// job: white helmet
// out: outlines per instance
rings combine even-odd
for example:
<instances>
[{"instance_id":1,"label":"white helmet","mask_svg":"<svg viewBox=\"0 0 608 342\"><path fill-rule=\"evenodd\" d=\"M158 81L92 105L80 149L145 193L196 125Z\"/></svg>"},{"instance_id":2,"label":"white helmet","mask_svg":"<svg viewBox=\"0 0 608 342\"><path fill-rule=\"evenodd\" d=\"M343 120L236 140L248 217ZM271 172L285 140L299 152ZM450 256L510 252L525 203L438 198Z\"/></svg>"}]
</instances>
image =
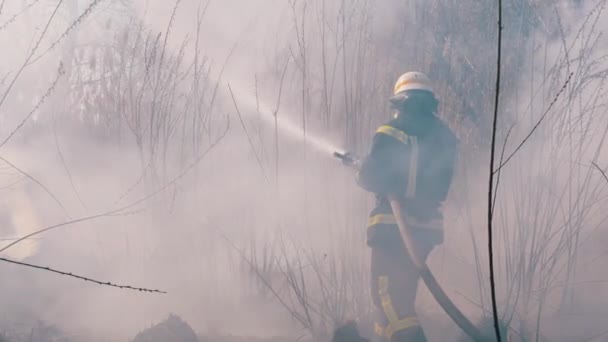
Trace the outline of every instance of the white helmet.
<instances>
[{"instance_id":1,"label":"white helmet","mask_svg":"<svg viewBox=\"0 0 608 342\"><path fill-rule=\"evenodd\" d=\"M436 114L439 103L435 95L429 78L424 73L418 72L408 72L400 76L395 85L393 95L389 100L395 109L402 108L407 103L418 102L423 101L425 107L431 112ZM414 94L409 91L413 91L419 94Z\"/></svg>"},{"instance_id":2,"label":"white helmet","mask_svg":"<svg viewBox=\"0 0 608 342\"><path fill-rule=\"evenodd\" d=\"M430 80L424 73L418 72L407 72L399 77L395 85L393 95L397 95L405 91L412 90L422 90L427 91L435 95Z\"/></svg>"}]
</instances>

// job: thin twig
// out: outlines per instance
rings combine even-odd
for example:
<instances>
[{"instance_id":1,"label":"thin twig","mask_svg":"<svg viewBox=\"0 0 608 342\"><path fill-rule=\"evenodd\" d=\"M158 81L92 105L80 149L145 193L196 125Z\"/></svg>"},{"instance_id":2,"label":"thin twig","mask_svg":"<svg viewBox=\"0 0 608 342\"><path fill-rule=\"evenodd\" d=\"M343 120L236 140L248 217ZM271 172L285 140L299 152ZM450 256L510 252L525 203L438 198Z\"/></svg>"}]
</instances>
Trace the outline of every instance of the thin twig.
<instances>
[{"instance_id":1,"label":"thin twig","mask_svg":"<svg viewBox=\"0 0 608 342\"><path fill-rule=\"evenodd\" d=\"M14 22L15 22L16 18L18 17L35 5L36 3L40 1L41 0L35 0L30 3L24 7L23 6L22 10L16 13L3 24L0 27L0 31L1 31L7 27ZM2 5L4 5L5 0L3 0ZM0 7L0 11L1 13L1 9Z\"/></svg>"},{"instance_id":2,"label":"thin twig","mask_svg":"<svg viewBox=\"0 0 608 342\"><path fill-rule=\"evenodd\" d=\"M14 241L20 238L0 238L0 241L6 242L7 241ZM32 240L38 240L42 238L32 238L34 239L29 239Z\"/></svg>"},{"instance_id":3,"label":"thin twig","mask_svg":"<svg viewBox=\"0 0 608 342\"><path fill-rule=\"evenodd\" d=\"M25 171L21 169L6 159L4 157L0 156L0 160L3 161L11 167L16 170L24 176L31 180L43 189L46 193L50 195L63 211L67 218L71 218L67 210L60 200L43 184L34 177Z\"/></svg>"},{"instance_id":4,"label":"thin twig","mask_svg":"<svg viewBox=\"0 0 608 342\"><path fill-rule=\"evenodd\" d=\"M111 216L119 213L129 208L127 207L117 209L102 213L83 217L63 222L58 224L52 225L36 231L17 239L11 243L4 247L0 249L0 253L1 253L18 244L26 240L30 239L34 236L39 235L48 231L82 222L90 221L98 218Z\"/></svg>"},{"instance_id":5,"label":"thin twig","mask_svg":"<svg viewBox=\"0 0 608 342\"><path fill-rule=\"evenodd\" d=\"M112 287L143 292L154 293L166 294L167 292L159 290L135 287L128 285L119 285L109 282L105 282L82 276L69 272L60 271L49 267L32 264L9 259L0 257L0 261L1 261L21 266L32 268L49 272L86 281L94 283L99 285Z\"/></svg>"},{"instance_id":6,"label":"thin twig","mask_svg":"<svg viewBox=\"0 0 608 342\"><path fill-rule=\"evenodd\" d=\"M608 181L608 177L605 171L600 168L595 162L592 162L592 165L597 168L600 173L601 173L603 177L606 181L607 183Z\"/></svg>"},{"instance_id":7,"label":"thin twig","mask_svg":"<svg viewBox=\"0 0 608 342\"><path fill-rule=\"evenodd\" d=\"M32 110L28 114L11 132L0 145L0 149L19 131L32 116L41 106L44 102L53 92L62 76L65 74L65 70L61 61L57 70L57 75L53 82L49 87L45 93L40 99Z\"/></svg>"},{"instance_id":8,"label":"thin twig","mask_svg":"<svg viewBox=\"0 0 608 342\"><path fill-rule=\"evenodd\" d=\"M17 244L34 236L62 227L82 222L90 221L99 218L118 215L154 197L176 183L195 167L206 155L218 145L228 132L229 126L229 120L227 123L226 129L221 136L200 155L185 169L178 175L169 182L165 184L153 192L137 200L117 209L113 209L99 214L91 215L67 221L40 229L22 237L6 246L0 249L0 253Z\"/></svg>"},{"instance_id":9,"label":"thin twig","mask_svg":"<svg viewBox=\"0 0 608 342\"><path fill-rule=\"evenodd\" d=\"M504 156L509 137L514 127L514 125L512 125L509 129L506 135L503 145L500 158L500 163L502 164L503 159L504 161ZM498 189L500 182L500 178L501 174L499 171L497 174L496 186L494 187L496 188L492 205L492 212L494 212L496 201L497 201Z\"/></svg>"},{"instance_id":10,"label":"thin twig","mask_svg":"<svg viewBox=\"0 0 608 342\"><path fill-rule=\"evenodd\" d=\"M57 13L59 8L63 2L63 0L60 0L56 6L54 10L50 16L40 36L36 42L34 46L26 58L24 62L17 72L4 92L4 93L0 99L0 106L1 108L8 95L23 71L27 66L36 51L40 45L43 39L49 31L50 26L54 19Z\"/></svg>"},{"instance_id":11,"label":"thin twig","mask_svg":"<svg viewBox=\"0 0 608 342\"><path fill-rule=\"evenodd\" d=\"M99 3L104 0L93 0L87 7L79 17L75 19L71 25L63 32L61 36L57 39L42 53L31 61L26 62L25 66L28 66L36 62L43 57L57 46L74 28L80 24L92 13L94 9Z\"/></svg>"},{"instance_id":12,"label":"thin twig","mask_svg":"<svg viewBox=\"0 0 608 342\"><path fill-rule=\"evenodd\" d=\"M224 240L229 244L231 248L235 250L239 255L249 266L256 274L260 280L280 303L290 314L294 318L300 322L301 324L305 325L305 318L303 317L297 312L290 307L276 291L273 286L269 282L260 272L250 259L246 257L245 253L234 244L227 236L222 233L221 235Z\"/></svg>"},{"instance_id":13,"label":"thin twig","mask_svg":"<svg viewBox=\"0 0 608 342\"><path fill-rule=\"evenodd\" d=\"M145 179L145 176L147 171L152 165L153 159L150 159L147 164L142 170L141 173L136 182L135 182L124 191L112 205L116 205L121 201L133 191L134 191L137 186Z\"/></svg>"},{"instance_id":14,"label":"thin twig","mask_svg":"<svg viewBox=\"0 0 608 342\"><path fill-rule=\"evenodd\" d=\"M256 150L252 140L247 130L243 120L239 109L233 92L230 86L230 84L227 84L228 88L240 122L243 129L247 138L253 153L259 165L263 176L265 179L267 183L269 180L265 172L263 164Z\"/></svg>"},{"instance_id":15,"label":"thin twig","mask_svg":"<svg viewBox=\"0 0 608 342\"><path fill-rule=\"evenodd\" d=\"M80 194L75 185L72 174L67 164L63 154L61 148L59 141L56 128L56 118L53 122L53 132L54 140L57 152L68 179L70 183L72 189L78 200L84 209L88 209L84 202Z\"/></svg>"},{"instance_id":16,"label":"thin twig","mask_svg":"<svg viewBox=\"0 0 608 342\"><path fill-rule=\"evenodd\" d=\"M282 72L281 78L279 86L279 91L277 99L277 104L274 112L273 112L275 128L275 178L277 188L278 190L279 178L279 155L278 120L278 114L281 103L281 99L282 95L284 79L288 68L291 57L288 57L284 68Z\"/></svg>"},{"instance_id":17,"label":"thin twig","mask_svg":"<svg viewBox=\"0 0 608 342\"><path fill-rule=\"evenodd\" d=\"M544 119L550 111L561 95L565 90L573 75L573 73L570 73L567 79L546 110L537 122L532 129L517 147L506 159L493 173L497 172L506 165L523 146L528 140L540 125Z\"/></svg>"},{"instance_id":18,"label":"thin twig","mask_svg":"<svg viewBox=\"0 0 608 342\"><path fill-rule=\"evenodd\" d=\"M500 92L501 64L502 36L502 0L498 0L498 35L497 58L496 85L492 130L490 163L489 168L488 209L488 241L489 263L489 269L491 292L491 300L495 334L498 342L501 342L501 335L498 315L495 278L494 263L493 238L493 209L494 167L495 151L497 127Z\"/></svg>"}]
</instances>

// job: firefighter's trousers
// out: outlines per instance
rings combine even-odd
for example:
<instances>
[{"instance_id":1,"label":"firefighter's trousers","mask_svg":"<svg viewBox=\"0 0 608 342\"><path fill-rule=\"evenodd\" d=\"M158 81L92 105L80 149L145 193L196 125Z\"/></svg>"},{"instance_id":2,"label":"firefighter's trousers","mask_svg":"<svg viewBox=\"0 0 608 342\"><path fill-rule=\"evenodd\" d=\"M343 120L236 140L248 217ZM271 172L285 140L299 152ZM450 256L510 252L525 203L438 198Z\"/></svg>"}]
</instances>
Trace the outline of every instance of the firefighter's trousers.
<instances>
[{"instance_id":1,"label":"firefighter's trousers","mask_svg":"<svg viewBox=\"0 0 608 342\"><path fill-rule=\"evenodd\" d=\"M412 261L409 257L400 237L398 234L394 240L370 244L372 256L371 263L371 288L373 301L377 310L377 316L375 326L376 340L387 342L427 342L426 338L418 320L415 309L415 303L419 280L418 274ZM422 259L426 260L435 244L418 241L418 250Z\"/></svg>"}]
</instances>

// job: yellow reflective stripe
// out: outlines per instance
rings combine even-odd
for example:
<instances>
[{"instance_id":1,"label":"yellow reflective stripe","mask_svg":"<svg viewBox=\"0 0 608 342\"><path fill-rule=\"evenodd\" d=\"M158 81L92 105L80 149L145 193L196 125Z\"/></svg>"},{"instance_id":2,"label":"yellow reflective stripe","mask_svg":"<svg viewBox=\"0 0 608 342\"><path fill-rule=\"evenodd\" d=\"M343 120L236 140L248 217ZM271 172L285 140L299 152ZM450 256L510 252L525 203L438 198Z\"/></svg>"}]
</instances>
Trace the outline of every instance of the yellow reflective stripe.
<instances>
[{"instance_id":1,"label":"yellow reflective stripe","mask_svg":"<svg viewBox=\"0 0 608 342\"><path fill-rule=\"evenodd\" d=\"M412 83L412 80L406 79L401 82L397 83L394 88L394 94L398 94L401 90L401 88L410 83Z\"/></svg>"},{"instance_id":2,"label":"yellow reflective stripe","mask_svg":"<svg viewBox=\"0 0 608 342\"><path fill-rule=\"evenodd\" d=\"M379 285L378 289L383 310L388 320L388 326L382 327L378 324L375 325L375 329L376 333L380 332L384 336L390 341L394 333L411 328L411 327L419 325L418 321L416 317L407 317L400 320L394 307L388 290L389 284L389 278L386 276L380 276L378 280L379 281Z\"/></svg>"},{"instance_id":3,"label":"yellow reflective stripe","mask_svg":"<svg viewBox=\"0 0 608 342\"><path fill-rule=\"evenodd\" d=\"M386 125L382 125L384 126L380 126L377 130L376 133L380 133L388 135L400 141L405 144L409 143L408 142L408 135L406 134L402 131L391 126Z\"/></svg>"},{"instance_id":4,"label":"yellow reflective stripe","mask_svg":"<svg viewBox=\"0 0 608 342\"><path fill-rule=\"evenodd\" d=\"M417 175L418 163L419 151L417 139L415 136L410 137L411 153L409 169L408 176L408 182L407 186L406 197L411 198L415 197L417 181Z\"/></svg>"},{"instance_id":5,"label":"yellow reflective stripe","mask_svg":"<svg viewBox=\"0 0 608 342\"><path fill-rule=\"evenodd\" d=\"M399 319L397 313L394 308L391 298L388 292L389 280L387 276L379 276L379 293L383 310L389 322L389 327L393 322L397 322Z\"/></svg>"},{"instance_id":6,"label":"yellow reflective stripe","mask_svg":"<svg viewBox=\"0 0 608 342\"><path fill-rule=\"evenodd\" d=\"M415 196L417 183L417 174L419 154L419 149L418 144L417 137L413 136L409 136L405 133L398 129L388 125L383 125L377 129L376 133L380 133L388 135L398 140L404 144L412 146L410 157L409 167L408 174L408 183L406 191L406 197L412 198Z\"/></svg>"},{"instance_id":7,"label":"yellow reflective stripe","mask_svg":"<svg viewBox=\"0 0 608 342\"><path fill-rule=\"evenodd\" d=\"M417 317L409 317L399 321L395 324L384 327L379 324L381 323L374 323L374 333L379 336L386 337L390 341L393 336L397 332L405 330L419 325Z\"/></svg>"},{"instance_id":8,"label":"yellow reflective stripe","mask_svg":"<svg viewBox=\"0 0 608 342\"><path fill-rule=\"evenodd\" d=\"M380 224L397 224L395 217L391 214L379 214L377 215L371 216L368 221L368 227L369 227Z\"/></svg>"},{"instance_id":9,"label":"yellow reflective stripe","mask_svg":"<svg viewBox=\"0 0 608 342\"><path fill-rule=\"evenodd\" d=\"M416 317L410 317L403 319L390 324L384 329L384 333L386 337L390 340L394 334L400 331L406 330L415 326L419 325L418 321Z\"/></svg>"},{"instance_id":10,"label":"yellow reflective stripe","mask_svg":"<svg viewBox=\"0 0 608 342\"><path fill-rule=\"evenodd\" d=\"M381 326L378 322L374 323L374 333L379 336L386 337L389 341L395 333L401 331L406 330L415 326L419 326L419 323L416 317L408 317L393 324L386 327Z\"/></svg>"}]
</instances>

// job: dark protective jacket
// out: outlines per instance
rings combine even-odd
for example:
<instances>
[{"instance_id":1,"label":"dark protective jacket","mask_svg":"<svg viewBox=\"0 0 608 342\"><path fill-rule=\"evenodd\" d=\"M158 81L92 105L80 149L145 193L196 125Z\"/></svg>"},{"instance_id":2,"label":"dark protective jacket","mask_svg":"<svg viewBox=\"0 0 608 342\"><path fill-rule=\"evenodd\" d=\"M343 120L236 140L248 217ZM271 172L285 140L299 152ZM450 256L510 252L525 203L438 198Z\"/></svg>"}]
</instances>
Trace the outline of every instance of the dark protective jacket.
<instances>
[{"instance_id":1,"label":"dark protective jacket","mask_svg":"<svg viewBox=\"0 0 608 342\"><path fill-rule=\"evenodd\" d=\"M416 132L410 127L405 127L401 120L395 119L379 127L375 134L369 155L363 160L357 175L357 183L366 190L376 194L377 204L370 216L368 235L368 243L372 243L378 237L382 240L400 240L387 196L392 195L400 199L408 222L413 229L414 237L418 234L428 236L438 244L443 240L441 205L447 196L451 184L457 153L458 140L446 124L433 115L429 129L424 132Z\"/></svg>"}]
</instances>

